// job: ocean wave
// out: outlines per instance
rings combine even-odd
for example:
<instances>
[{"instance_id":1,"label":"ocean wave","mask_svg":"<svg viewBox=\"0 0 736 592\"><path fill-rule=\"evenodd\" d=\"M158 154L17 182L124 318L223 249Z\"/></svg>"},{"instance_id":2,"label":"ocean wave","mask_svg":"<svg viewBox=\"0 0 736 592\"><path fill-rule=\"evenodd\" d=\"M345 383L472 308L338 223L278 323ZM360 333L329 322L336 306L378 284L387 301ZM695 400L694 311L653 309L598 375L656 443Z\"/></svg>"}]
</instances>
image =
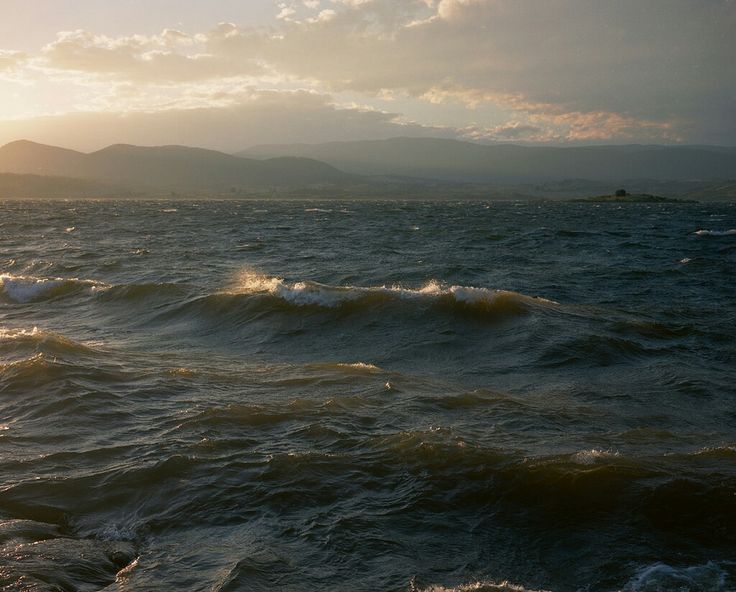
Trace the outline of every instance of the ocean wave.
<instances>
[{"instance_id":1,"label":"ocean wave","mask_svg":"<svg viewBox=\"0 0 736 592\"><path fill-rule=\"evenodd\" d=\"M473 391L456 394L444 394L440 396L424 397L417 400L423 404L446 410L460 410L490 406L511 408L512 409L524 409L526 405L510 396L495 392L482 389L478 389Z\"/></svg>"},{"instance_id":2,"label":"ocean wave","mask_svg":"<svg viewBox=\"0 0 736 592\"><path fill-rule=\"evenodd\" d=\"M736 229L721 230L717 230L699 229L694 234L698 236L723 236L736 235Z\"/></svg>"},{"instance_id":3,"label":"ocean wave","mask_svg":"<svg viewBox=\"0 0 736 592\"><path fill-rule=\"evenodd\" d=\"M89 345L74 340L60 334L34 327L33 329L0 329L0 351L10 358L27 355L28 353L49 355L54 357L75 356L91 356L98 352Z\"/></svg>"},{"instance_id":4,"label":"ocean wave","mask_svg":"<svg viewBox=\"0 0 736 592\"><path fill-rule=\"evenodd\" d=\"M376 365L369 363L362 362L344 363L337 362L335 363L327 363L311 364L306 367L309 369L329 371L334 370L350 373L373 373L381 371L382 369Z\"/></svg>"},{"instance_id":5,"label":"ocean wave","mask_svg":"<svg viewBox=\"0 0 736 592\"><path fill-rule=\"evenodd\" d=\"M213 427L262 428L283 423L306 424L349 414L358 408L372 405L370 398L362 395L336 395L323 400L295 399L281 405L245 404L231 404L221 407L210 407L190 414L176 422L172 430L198 430L204 427Z\"/></svg>"},{"instance_id":6,"label":"ocean wave","mask_svg":"<svg viewBox=\"0 0 736 592\"><path fill-rule=\"evenodd\" d=\"M409 592L550 592L545 590L537 589L533 590L507 581L496 582L492 581L478 581L459 585L452 587L448 587L440 585L430 585L426 587L418 586L413 580L409 588Z\"/></svg>"},{"instance_id":7,"label":"ocean wave","mask_svg":"<svg viewBox=\"0 0 736 592\"><path fill-rule=\"evenodd\" d=\"M560 367L581 364L605 366L624 359L635 359L664 354L669 350L666 346L659 347L649 346L634 340L602 334L583 334L563 342L554 343L542 351L538 361L546 367Z\"/></svg>"},{"instance_id":8,"label":"ocean wave","mask_svg":"<svg viewBox=\"0 0 736 592\"><path fill-rule=\"evenodd\" d=\"M631 333L642 337L654 339L673 339L692 336L700 333L699 328L693 325L679 324L671 324L655 321L640 321L629 320L616 322L613 326L613 330L619 333Z\"/></svg>"},{"instance_id":9,"label":"ocean wave","mask_svg":"<svg viewBox=\"0 0 736 592\"><path fill-rule=\"evenodd\" d=\"M588 465L592 465L605 460L615 458L620 454L616 451L596 449L590 449L588 450L583 450L576 453L572 456L572 461L579 464Z\"/></svg>"},{"instance_id":10,"label":"ocean wave","mask_svg":"<svg viewBox=\"0 0 736 592\"><path fill-rule=\"evenodd\" d=\"M52 538L60 536L60 529L58 525L54 524L49 524L26 519L12 519L8 520L0 520L0 545L5 545L10 542L21 542L38 541Z\"/></svg>"},{"instance_id":11,"label":"ocean wave","mask_svg":"<svg viewBox=\"0 0 736 592\"><path fill-rule=\"evenodd\" d=\"M736 456L736 445L724 445L720 446L704 447L693 453L694 456L709 457L729 457Z\"/></svg>"},{"instance_id":12,"label":"ocean wave","mask_svg":"<svg viewBox=\"0 0 736 592\"><path fill-rule=\"evenodd\" d=\"M189 293L191 287L185 284L180 284L157 282L149 282L151 283L129 284L122 284L107 286L105 290L100 290L100 299L107 301L137 301L160 297L167 298L173 298L182 297Z\"/></svg>"},{"instance_id":13,"label":"ocean wave","mask_svg":"<svg viewBox=\"0 0 736 592\"><path fill-rule=\"evenodd\" d=\"M641 569L637 575L625 585L622 592L671 592L675 591L688 592L719 592L731 589L728 585L728 573L715 562L711 561L705 564L687 567L675 567L659 562L647 566Z\"/></svg>"},{"instance_id":14,"label":"ocean wave","mask_svg":"<svg viewBox=\"0 0 736 592\"><path fill-rule=\"evenodd\" d=\"M4 566L0 573L0 586L4 590L38 591L43 590L98 590L114 583L118 572L130 565L136 555L133 545L122 542L109 542L60 536L21 543L0 549L0 563Z\"/></svg>"},{"instance_id":15,"label":"ocean wave","mask_svg":"<svg viewBox=\"0 0 736 592\"><path fill-rule=\"evenodd\" d=\"M17 303L26 303L55 298L87 290L95 290L106 286L100 282L75 278L45 278L33 276L15 276L11 274L0 274L0 294Z\"/></svg>"},{"instance_id":16,"label":"ocean wave","mask_svg":"<svg viewBox=\"0 0 736 592\"><path fill-rule=\"evenodd\" d=\"M295 405L289 405L293 408L275 408L254 404L231 404L223 407L212 407L198 412L183 419L174 427L174 431L193 429L199 430L205 427L219 426L260 427L278 424L284 422L294 421L305 416L309 410L302 408L294 409Z\"/></svg>"},{"instance_id":17,"label":"ocean wave","mask_svg":"<svg viewBox=\"0 0 736 592\"><path fill-rule=\"evenodd\" d=\"M445 285L432 280L419 288L408 288L398 285L384 286L335 286L308 281L288 282L280 278L268 276L256 272L248 271L242 273L233 287L224 293L230 295L263 296L273 297L290 305L301 307L310 306L322 308L337 308L352 304L364 304L369 305L388 302L407 301L448 304L458 308L480 312L521 313L528 311L531 307L555 305L553 301L525 295L517 292L479 287L452 285Z\"/></svg>"}]
</instances>

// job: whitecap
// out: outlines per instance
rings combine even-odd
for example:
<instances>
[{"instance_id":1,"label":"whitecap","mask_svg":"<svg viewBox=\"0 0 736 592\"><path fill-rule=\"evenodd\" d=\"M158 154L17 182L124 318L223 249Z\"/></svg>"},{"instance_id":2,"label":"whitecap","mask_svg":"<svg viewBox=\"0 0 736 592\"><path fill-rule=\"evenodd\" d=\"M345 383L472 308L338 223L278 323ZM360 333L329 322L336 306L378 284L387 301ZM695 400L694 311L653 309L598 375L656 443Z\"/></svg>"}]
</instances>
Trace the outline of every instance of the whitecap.
<instances>
[{"instance_id":1,"label":"whitecap","mask_svg":"<svg viewBox=\"0 0 736 592\"><path fill-rule=\"evenodd\" d=\"M28 337L35 337L41 335L42 332L35 325L32 330L24 329L0 329L0 340L8 340L6 341L22 339Z\"/></svg>"},{"instance_id":2,"label":"whitecap","mask_svg":"<svg viewBox=\"0 0 736 592\"><path fill-rule=\"evenodd\" d=\"M354 363L337 363L335 367L340 368L351 369L365 371L378 371L381 369L379 367L373 364L361 362L356 362Z\"/></svg>"},{"instance_id":3,"label":"whitecap","mask_svg":"<svg viewBox=\"0 0 736 592\"><path fill-rule=\"evenodd\" d=\"M9 298L17 302L29 302L38 298L44 293L60 286L64 284L64 280L58 279L52 279L38 278L26 276L13 276L9 274L0 275L0 287Z\"/></svg>"},{"instance_id":4,"label":"whitecap","mask_svg":"<svg viewBox=\"0 0 736 592\"><path fill-rule=\"evenodd\" d=\"M84 280L76 278L67 279L59 278L43 278L32 276L16 276L9 274L0 274L0 292L12 300L19 303L27 303L37 300L55 290L60 289L78 287L85 288L98 289L105 285L91 280Z\"/></svg>"},{"instance_id":5,"label":"whitecap","mask_svg":"<svg viewBox=\"0 0 736 592\"><path fill-rule=\"evenodd\" d=\"M425 587L418 587L414 581L411 582L409 592L550 592L548 591L539 589L533 590L504 580L499 582L489 581L478 581L459 585L452 587L448 587L440 585L432 585Z\"/></svg>"},{"instance_id":6,"label":"whitecap","mask_svg":"<svg viewBox=\"0 0 736 592\"><path fill-rule=\"evenodd\" d=\"M736 235L736 229L722 230L715 230L699 229L694 234L698 236L721 236Z\"/></svg>"},{"instance_id":7,"label":"whitecap","mask_svg":"<svg viewBox=\"0 0 736 592\"><path fill-rule=\"evenodd\" d=\"M573 462L580 464L590 465L603 460L618 457L619 453L616 451L597 449L593 449L580 451L574 454L572 457Z\"/></svg>"},{"instance_id":8,"label":"whitecap","mask_svg":"<svg viewBox=\"0 0 736 592\"><path fill-rule=\"evenodd\" d=\"M736 445L723 445L719 446L704 447L693 453L696 456L723 455L724 454L728 455L736 453Z\"/></svg>"},{"instance_id":9,"label":"whitecap","mask_svg":"<svg viewBox=\"0 0 736 592\"><path fill-rule=\"evenodd\" d=\"M269 294L295 305L302 306L314 305L329 308L334 308L353 301L374 299L419 300L437 301L443 299L448 299L456 303L478 307L488 307L507 304L516 305L549 304L558 304L553 301L524 295L517 292L479 287L452 285L448 286L432 280L419 288L408 288L398 285L366 286L334 286L307 281L289 282L277 277L272 277L252 271L244 271L239 277L235 285L228 293L235 294Z\"/></svg>"}]
</instances>

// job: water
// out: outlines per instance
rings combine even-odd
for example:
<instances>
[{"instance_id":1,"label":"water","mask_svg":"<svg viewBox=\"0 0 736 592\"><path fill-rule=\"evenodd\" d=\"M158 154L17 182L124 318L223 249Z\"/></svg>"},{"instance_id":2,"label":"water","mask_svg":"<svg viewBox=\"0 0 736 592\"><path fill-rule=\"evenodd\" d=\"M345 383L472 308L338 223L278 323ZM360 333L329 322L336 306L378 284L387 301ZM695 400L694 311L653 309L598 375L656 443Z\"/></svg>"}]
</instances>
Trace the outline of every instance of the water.
<instances>
[{"instance_id":1,"label":"water","mask_svg":"<svg viewBox=\"0 0 736 592\"><path fill-rule=\"evenodd\" d=\"M387 590L715 591L736 589L736 206L728 204L322 203L286 202L7 202L0 204L0 583L7 590Z\"/></svg>"}]
</instances>

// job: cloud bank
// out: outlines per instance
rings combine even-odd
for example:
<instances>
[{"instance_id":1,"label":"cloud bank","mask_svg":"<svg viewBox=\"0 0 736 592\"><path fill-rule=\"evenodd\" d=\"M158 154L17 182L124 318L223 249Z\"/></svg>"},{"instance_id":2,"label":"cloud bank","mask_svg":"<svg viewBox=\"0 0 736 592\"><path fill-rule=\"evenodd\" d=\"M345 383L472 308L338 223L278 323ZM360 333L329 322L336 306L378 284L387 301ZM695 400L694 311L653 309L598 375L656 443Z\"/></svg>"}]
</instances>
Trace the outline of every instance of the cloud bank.
<instances>
[{"instance_id":1,"label":"cloud bank","mask_svg":"<svg viewBox=\"0 0 736 592\"><path fill-rule=\"evenodd\" d=\"M289 92L259 91L253 90L228 106L181 108L154 111L110 112L89 112L51 116L8 122L0 126L0 145L21 137L35 141L87 151L101 148L113 143L125 143L141 145L175 144L211 147L230 152L235 152L252 145L272 143L276 140L286 143L298 143L307 138L314 142L352 140L356 138L381 139L399 136L426 137L457 137L458 130L402 122L397 114L353 107L345 108L334 104L330 96L302 91ZM93 129L93 136L79 132Z\"/></svg>"},{"instance_id":2,"label":"cloud bank","mask_svg":"<svg viewBox=\"0 0 736 592\"><path fill-rule=\"evenodd\" d=\"M0 73L26 71L29 81L42 75L62 86L89 89L93 99L77 109L105 113L109 119L161 120L161 130L177 111L183 128L194 129L205 112L218 119L233 117L233 128L248 136L243 113L259 110L269 100L285 109L274 127L273 141L343 139L348 133L360 137L381 137L387 132L435 133L482 141L579 142L678 142L736 144L736 77L732 63L735 52L736 4L731 0L545 0L303 0L274 3L275 26L267 28L225 22L193 33L169 28L158 34L111 37L85 30L62 32L32 56L9 50L0 51ZM351 101L357 97L368 109L334 107ZM386 107L392 103L400 106L400 113ZM7 125L0 123L0 134L7 135ZM229 138L221 138L219 146L229 145ZM250 136L261 137L255 127ZM315 99L320 106L315 117Z\"/></svg>"}]
</instances>

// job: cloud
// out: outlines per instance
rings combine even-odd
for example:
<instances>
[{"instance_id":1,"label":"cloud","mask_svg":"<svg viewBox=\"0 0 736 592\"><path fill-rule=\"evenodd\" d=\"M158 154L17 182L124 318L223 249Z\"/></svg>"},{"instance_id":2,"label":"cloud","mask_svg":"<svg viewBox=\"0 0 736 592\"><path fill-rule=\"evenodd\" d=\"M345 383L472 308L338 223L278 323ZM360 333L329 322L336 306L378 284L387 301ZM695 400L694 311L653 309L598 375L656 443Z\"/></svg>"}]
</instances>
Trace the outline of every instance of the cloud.
<instances>
[{"instance_id":1,"label":"cloud","mask_svg":"<svg viewBox=\"0 0 736 592\"><path fill-rule=\"evenodd\" d=\"M640 141L736 143L736 76L733 69L736 4L731 0L544 0L296 0L275 4L277 23L271 28L255 28L224 22L205 32L190 33L168 28L158 35L103 36L85 30L61 33L37 55L29 57L0 53L0 69L32 67L50 77L69 76L72 84L88 87L102 109L113 107L107 99L125 85L135 85L134 109L164 109L199 106L219 89L257 86L281 89L309 88L323 94L360 96L361 102L379 104L388 97L398 98L408 117L429 112L426 105L437 105L431 113L455 115L424 122L474 130L471 137L549 142Z\"/></svg>"},{"instance_id":2,"label":"cloud","mask_svg":"<svg viewBox=\"0 0 736 592\"><path fill-rule=\"evenodd\" d=\"M463 131L465 136L472 139L481 140L495 139L496 140L540 140L543 133L543 128L536 126L527 124L517 121L511 122L489 128L479 128L475 126L466 127Z\"/></svg>"},{"instance_id":3,"label":"cloud","mask_svg":"<svg viewBox=\"0 0 736 592\"><path fill-rule=\"evenodd\" d=\"M146 145L177 144L207 147L227 151L237 151L253 145L267 143L320 142L361 138L379 139L399 136L438 137L456 137L455 130L431 127L402 121L398 114L352 106L346 107L336 104L330 96L304 91L286 92L252 90L240 92L239 97L210 96L211 103L223 102L219 107L175 108L154 111L77 113L18 121L0 121L0 145L19 138L84 150L94 150L113 143L126 143Z\"/></svg>"},{"instance_id":4,"label":"cloud","mask_svg":"<svg viewBox=\"0 0 736 592\"><path fill-rule=\"evenodd\" d=\"M185 82L264 73L263 68L253 60L239 56L235 59L225 55L215 55L206 52L198 53L207 37L191 37L179 31L167 29L160 36L132 36L112 38L81 30L59 33L57 40L45 46L42 53L44 66L55 70L80 72L128 81L157 83ZM215 29L210 34L215 38L223 33L222 29Z\"/></svg>"},{"instance_id":5,"label":"cloud","mask_svg":"<svg viewBox=\"0 0 736 592\"><path fill-rule=\"evenodd\" d=\"M0 72L14 70L23 64L28 58L27 53L16 51L0 50Z\"/></svg>"},{"instance_id":6,"label":"cloud","mask_svg":"<svg viewBox=\"0 0 736 592\"><path fill-rule=\"evenodd\" d=\"M278 71L305 79L316 80L333 92L351 91L377 95L388 90L426 99L439 88L453 88L455 101L467 96L469 108L483 102L519 112L533 104L537 125L565 125L570 132L550 135L575 139L635 139L637 128L644 131L642 138L670 141L714 127L702 105L707 104L719 114L736 109L736 80L731 63L735 48L732 31L736 29L736 4L727 0L663 0L606 2L582 0L513 0L443 0L435 5L409 0L359 2L344 0L335 4L350 5L326 23L293 24L278 36L264 40L258 49L262 59ZM729 123L727 132L736 142L736 124ZM516 105L498 98L515 96ZM237 53L237 37L229 48Z\"/></svg>"},{"instance_id":7,"label":"cloud","mask_svg":"<svg viewBox=\"0 0 736 592\"><path fill-rule=\"evenodd\" d=\"M266 58L276 62L279 68L306 77L316 77L333 88L376 92L384 89L403 90L418 96L438 86L452 86L476 93L517 93L531 101L562 105L577 110L608 110L650 117L674 109L672 97L681 102L698 92L734 84L731 64L734 47L731 32L736 23L736 5L726 0L650 0L645 3L629 0L613 3L577 0L442 0L434 8L415 0L373 0L369 2L343 0L354 8L320 27L294 27L265 46Z\"/></svg>"},{"instance_id":8,"label":"cloud","mask_svg":"<svg viewBox=\"0 0 736 592\"><path fill-rule=\"evenodd\" d=\"M492 103L511 111L517 119L500 125L487 128L482 134L480 130L473 131L472 138L493 140L518 139L533 142L599 142L615 138L620 141L657 141L680 142L684 139L678 130L678 122L653 120L605 110L574 110L560 104L530 101L522 93L503 93L455 88L433 88L422 96L432 103L443 103L454 100L459 101L474 110L485 103Z\"/></svg>"},{"instance_id":9,"label":"cloud","mask_svg":"<svg viewBox=\"0 0 736 592\"><path fill-rule=\"evenodd\" d=\"M282 20L292 20L292 17L297 13L296 9L292 7L285 4L279 4L280 11L276 16L277 19Z\"/></svg>"},{"instance_id":10,"label":"cloud","mask_svg":"<svg viewBox=\"0 0 736 592\"><path fill-rule=\"evenodd\" d=\"M336 18L337 14L335 10L329 9L325 9L320 11L318 15L315 17L308 19L308 22L313 23L322 22L326 22Z\"/></svg>"}]
</instances>

